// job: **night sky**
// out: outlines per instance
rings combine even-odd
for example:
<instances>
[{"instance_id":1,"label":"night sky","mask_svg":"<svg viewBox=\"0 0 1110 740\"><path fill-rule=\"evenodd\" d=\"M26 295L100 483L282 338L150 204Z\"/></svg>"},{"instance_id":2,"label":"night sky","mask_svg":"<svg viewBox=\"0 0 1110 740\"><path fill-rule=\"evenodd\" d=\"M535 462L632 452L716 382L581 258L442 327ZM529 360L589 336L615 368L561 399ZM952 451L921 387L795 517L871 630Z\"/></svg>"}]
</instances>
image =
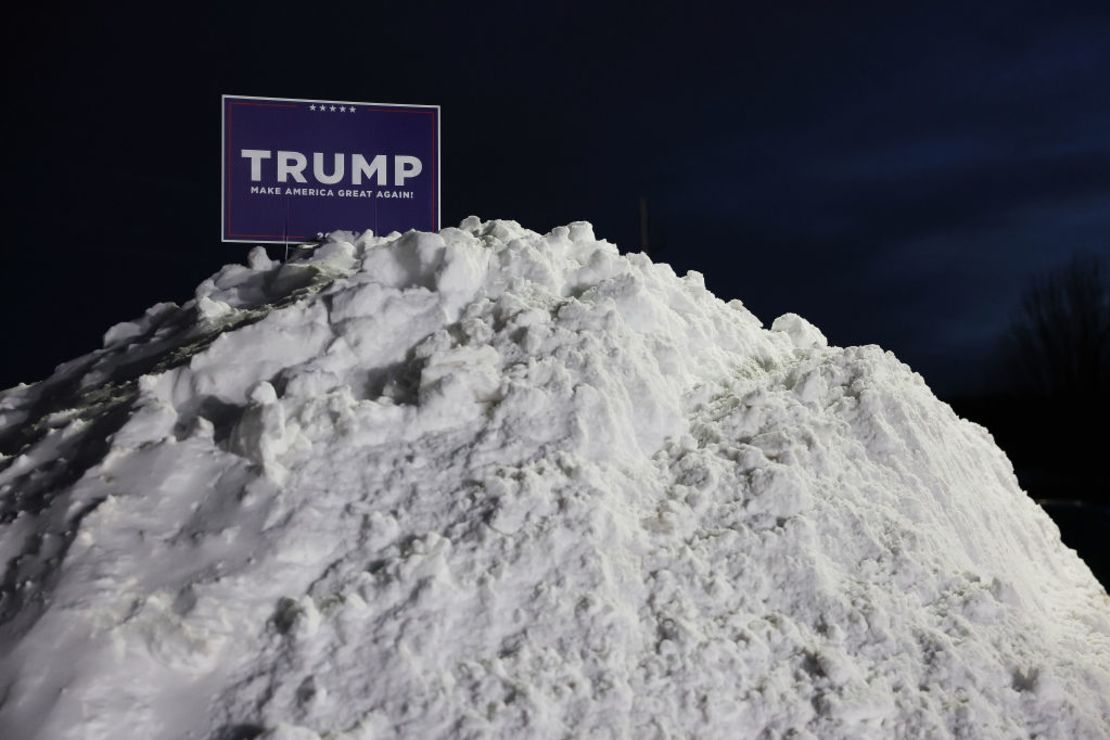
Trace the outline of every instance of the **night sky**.
<instances>
[{"instance_id":1,"label":"night sky","mask_svg":"<svg viewBox=\"0 0 1110 740\"><path fill-rule=\"evenodd\" d=\"M140 10L40 7L35 18L5 25L6 138L3 192L7 229L0 308L5 318L0 387L43 378L55 364L96 348L105 329L163 300L187 301L195 284L227 262L243 260L250 246L219 243L220 94L434 104L443 106L443 214L446 225L470 215L512 219L538 231L581 218L624 250L639 250L639 198L648 199L652 258L704 273L710 288L723 298L739 298L767 324L786 310L807 316L837 344L877 343L893 350L944 395L990 386L989 359L1028 279L1084 253L1110 258L1110 3L834 3L559 5L540 12L529 4L362 3L338 10L319 3L243 2L214 7L150 4Z\"/></svg>"}]
</instances>

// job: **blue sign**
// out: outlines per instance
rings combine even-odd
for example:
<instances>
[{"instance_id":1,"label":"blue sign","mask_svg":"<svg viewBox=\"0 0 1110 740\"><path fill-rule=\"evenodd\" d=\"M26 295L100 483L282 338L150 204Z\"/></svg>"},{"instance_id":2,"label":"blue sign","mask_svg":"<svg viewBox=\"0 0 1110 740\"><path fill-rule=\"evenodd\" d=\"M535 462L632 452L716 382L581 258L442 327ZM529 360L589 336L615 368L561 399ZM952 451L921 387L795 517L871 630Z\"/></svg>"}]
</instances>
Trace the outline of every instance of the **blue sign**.
<instances>
[{"instance_id":1,"label":"blue sign","mask_svg":"<svg viewBox=\"0 0 1110 740\"><path fill-rule=\"evenodd\" d=\"M278 243L311 240L320 232L372 229L375 234L412 229L435 230L439 228L440 145L440 111L438 106L387 104L271 98L225 95L222 99L222 240L235 242Z\"/></svg>"}]
</instances>

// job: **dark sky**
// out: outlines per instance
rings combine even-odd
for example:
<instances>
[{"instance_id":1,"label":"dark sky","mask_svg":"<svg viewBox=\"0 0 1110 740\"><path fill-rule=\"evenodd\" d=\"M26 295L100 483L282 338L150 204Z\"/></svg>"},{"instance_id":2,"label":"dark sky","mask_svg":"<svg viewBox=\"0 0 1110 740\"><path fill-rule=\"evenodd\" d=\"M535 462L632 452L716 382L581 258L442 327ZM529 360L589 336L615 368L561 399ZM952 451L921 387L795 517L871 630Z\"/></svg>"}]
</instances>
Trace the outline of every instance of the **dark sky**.
<instances>
[{"instance_id":1,"label":"dark sky","mask_svg":"<svg viewBox=\"0 0 1110 740\"><path fill-rule=\"evenodd\" d=\"M244 260L248 246L219 244L219 94L441 104L443 111L443 216L448 225L468 215L512 218L537 231L582 218L624 249L638 250L638 201L648 198L654 258L703 273L719 296L742 299L766 324L785 310L803 314L838 344L880 343L919 370L943 394L992 382L983 368L1029 276L1066 263L1076 252L1110 256L1110 3L1013 2L676 4L581 5L384 3L365 2L339 9L324 3L240 2L217 7L152 4L136 11L102 5L71 12L43 4L34 17L5 27L7 145L2 190L8 228L0 306L6 319L0 387L44 377L56 363L93 349L110 324L136 316L155 301L189 299L193 286L225 262Z\"/></svg>"}]
</instances>

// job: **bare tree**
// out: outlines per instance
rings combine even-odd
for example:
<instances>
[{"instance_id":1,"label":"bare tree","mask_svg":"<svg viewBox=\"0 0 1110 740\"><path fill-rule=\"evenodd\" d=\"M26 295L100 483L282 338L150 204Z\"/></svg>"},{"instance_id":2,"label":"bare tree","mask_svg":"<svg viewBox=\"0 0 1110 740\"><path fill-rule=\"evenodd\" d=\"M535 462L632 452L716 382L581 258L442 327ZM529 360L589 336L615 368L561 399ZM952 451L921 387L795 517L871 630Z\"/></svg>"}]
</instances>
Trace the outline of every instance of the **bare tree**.
<instances>
[{"instance_id":1,"label":"bare tree","mask_svg":"<svg viewBox=\"0 0 1110 740\"><path fill-rule=\"evenodd\" d=\"M1033 387L1046 395L1100 397L1110 392L1110 278L1099 257L1077 258L1059 272L1033 280L1024 292L1021 305L1010 330L1009 339L1019 370Z\"/></svg>"}]
</instances>

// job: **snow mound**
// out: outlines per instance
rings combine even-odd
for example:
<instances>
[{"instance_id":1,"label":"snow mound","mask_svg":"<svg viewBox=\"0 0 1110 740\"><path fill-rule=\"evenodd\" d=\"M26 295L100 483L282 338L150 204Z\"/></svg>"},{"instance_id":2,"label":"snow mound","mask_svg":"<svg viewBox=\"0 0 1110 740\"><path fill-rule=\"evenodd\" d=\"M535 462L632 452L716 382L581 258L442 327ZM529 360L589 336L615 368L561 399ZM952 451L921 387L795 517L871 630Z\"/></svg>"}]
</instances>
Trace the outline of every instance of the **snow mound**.
<instances>
[{"instance_id":1,"label":"snow mound","mask_svg":"<svg viewBox=\"0 0 1110 740\"><path fill-rule=\"evenodd\" d=\"M1106 595L1042 511L1019 489L1008 461L983 428L960 419L908 368L876 346L837 348L800 316L785 314L767 330L740 302L715 299L696 272L682 277L642 255L622 255L581 221L540 236L512 222L469 220L439 233L336 234L308 260L278 265L256 249L246 266L228 266L203 283L186 305L161 304L106 333L103 349L64 365L49 380L0 393L0 552L5 568L0 605L0 726L17 738L211 737L217 740L412 737L1103 737L1110 733L1110 608Z\"/></svg>"}]
</instances>

